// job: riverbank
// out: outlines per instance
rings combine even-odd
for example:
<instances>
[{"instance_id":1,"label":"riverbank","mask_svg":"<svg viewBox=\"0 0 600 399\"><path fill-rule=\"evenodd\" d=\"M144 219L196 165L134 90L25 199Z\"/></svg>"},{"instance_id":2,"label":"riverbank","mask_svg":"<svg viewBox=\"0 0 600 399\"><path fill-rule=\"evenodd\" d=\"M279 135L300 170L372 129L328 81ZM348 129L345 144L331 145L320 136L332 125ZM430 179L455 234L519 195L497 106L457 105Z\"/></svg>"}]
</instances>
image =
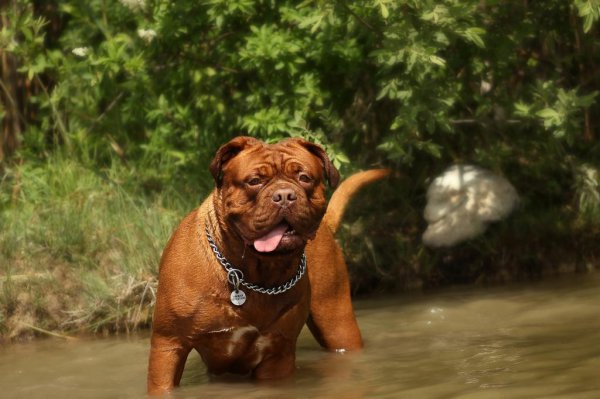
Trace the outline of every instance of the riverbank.
<instances>
[{"instance_id":1,"label":"riverbank","mask_svg":"<svg viewBox=\"0 0 600 399\"><path fill-rule=\"evenodd\" d=\"M64 160L49 163L42 168L28 169L22 167L4 180L1 192L3 208L0 214L0 317L0 337L6 340L27 339L46 332L61 333L75 333L80 332L103 333L129 331L149 325L156 286L156 272L161 251L173 228L187 207L176 193L146 197L133 195L109 176L103 176L72 162Z\"/></svg>"},{"instance_id":2,"label":"riverbank","mask_svg":"<svg viewBox=\"0 0 600 399\"><path fill-rule=\"evenodd\" d=\"M161 252L176 225L186 213L195 207L212 184L210 176L187 191L167 186L149 193L143 191L132 170L114 168L99 172L85 167L74 161L54 157L42 165L24 164L6 172L0 186L0 341L19 341L47 335L107 334L131 332L149 327L157 282L157 271ZM491 228L484 236L454 248L434 251L424 248L420 241L422 222L418 201L410 202L417 196L404 187L405 181L371 186L360 193L347 213L338 238L342 244L349 267L354 294L360 297L376 293L437 288L452 285L493 285L517 280L536 281L550 275L590 272L599 268L600 250L597 246L598 225L575 223L575 229L567 221L574 213L570 209L550 212L526 203L513 219ZM398 192L407 193L405 203L397 203Z\"/></svg>"}]
</instances>

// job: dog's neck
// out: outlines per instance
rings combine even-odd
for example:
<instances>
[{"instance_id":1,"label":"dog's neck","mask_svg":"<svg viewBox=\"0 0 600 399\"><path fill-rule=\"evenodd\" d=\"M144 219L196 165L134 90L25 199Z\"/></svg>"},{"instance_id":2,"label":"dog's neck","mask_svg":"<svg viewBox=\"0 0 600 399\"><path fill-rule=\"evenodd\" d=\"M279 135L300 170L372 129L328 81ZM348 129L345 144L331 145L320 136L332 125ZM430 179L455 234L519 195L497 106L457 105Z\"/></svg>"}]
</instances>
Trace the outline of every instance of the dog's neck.
<instances>
[{"instance_id":1,"label":"dog's neck","mask_svg":"<svg viewBox=\"0 0 600 399\"><path fill-rule=\"evenodd\" d=\"M222 254L233 266L244 273L244 280L268 288L280 285L290 280L297 272L300 264L303 248L292 253L260 255L235 231L228 226L212 207L205 217L206 221L200 221L199 226L201 239L206 239L204 228L208 228L218 249Z\"/></svg>"}]
</instances>

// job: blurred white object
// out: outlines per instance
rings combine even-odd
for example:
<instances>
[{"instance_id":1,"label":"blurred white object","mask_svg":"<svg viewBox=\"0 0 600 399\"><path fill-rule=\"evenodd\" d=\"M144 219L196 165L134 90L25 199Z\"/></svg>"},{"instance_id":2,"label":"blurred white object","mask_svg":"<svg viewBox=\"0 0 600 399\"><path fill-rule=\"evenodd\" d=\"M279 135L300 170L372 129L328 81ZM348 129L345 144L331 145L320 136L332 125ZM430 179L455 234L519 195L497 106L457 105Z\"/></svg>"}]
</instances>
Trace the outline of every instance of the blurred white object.
<instances>
[{"instance_id":1,"label":"blurred white object","mask_svg":"<svg viewBox=\"0 0 600 399\"><path fill-rule=\"evenodd\" d=\"M432 181L427 192L427 203L424 213L428 226L422 237L424 243L431 247L449 247L482 234L490 222L498 221L507 217L517 206L519 198L515 188L504 178L484 169L471 165L453 165Z\"/></svg>"}]
</instances>

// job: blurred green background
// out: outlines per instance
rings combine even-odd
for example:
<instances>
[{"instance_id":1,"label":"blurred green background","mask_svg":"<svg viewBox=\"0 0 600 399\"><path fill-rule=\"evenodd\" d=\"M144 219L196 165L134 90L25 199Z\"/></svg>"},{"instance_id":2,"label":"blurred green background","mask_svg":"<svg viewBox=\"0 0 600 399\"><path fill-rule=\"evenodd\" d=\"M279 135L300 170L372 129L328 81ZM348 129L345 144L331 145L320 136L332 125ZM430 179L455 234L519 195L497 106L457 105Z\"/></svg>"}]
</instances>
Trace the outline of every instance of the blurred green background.
<instances>
[{"instance_id":1,"label":"blurred green background","mask_svg":"<svg viewBox=\"0 0 600 399\"><path fill-rule=\"evenodd\" d=\"M598 267L600 226L600 107L598 101L600 70L599 0L498 1L490 0L370 0L366 1L134 0L39 1L7 0L1 4L0 262L0 339L14 340L46 332L125 332L149 325L160 253L176 223L213 188L207 167L217 147L240 133L272 142L290 136L302 136L324 146L344 176L361 169L386 166L395 170L391 179L359 193L339 235L350 269L355 295L455 284L488 284L522 279L533 280L555 273L593 270ZM509 178L522 198L518 212L476 239L450 249L430 250L421 245L426 188L430 180L453 163L474 163Z\"/></svg>"}]
</instances>

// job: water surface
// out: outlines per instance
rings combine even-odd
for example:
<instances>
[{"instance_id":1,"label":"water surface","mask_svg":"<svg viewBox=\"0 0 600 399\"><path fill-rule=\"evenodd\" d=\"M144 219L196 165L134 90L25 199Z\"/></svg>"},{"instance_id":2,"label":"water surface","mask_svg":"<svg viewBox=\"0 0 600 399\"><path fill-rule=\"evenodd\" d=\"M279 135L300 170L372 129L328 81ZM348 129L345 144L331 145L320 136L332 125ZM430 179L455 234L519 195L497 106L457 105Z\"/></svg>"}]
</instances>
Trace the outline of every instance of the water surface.
<instances>
[{"instance_id":1,"label":"water surface","mask_svg":"<svg viewBox=\"0 0 600 399\"><path fill-rule=\"evenodd\" d=\"M600 276L587 275L582 278L492 289L455 289L434 294L414 294L356 302L357 315L366 344L365 350L359 353L333 354L322 351L306 330L300 337L297 353L297 372L292 378L274 383L257 383L237 378L209 377L195 352L191 352L182 381L182 387L172 396L176 399L206 397L247 399L252 398L522 398L600 398ZM145 398L145 378L149 340L147 336L68 342L52 339L0 347L0 385L2 398Z\"/></svg>"}]
</instances>

